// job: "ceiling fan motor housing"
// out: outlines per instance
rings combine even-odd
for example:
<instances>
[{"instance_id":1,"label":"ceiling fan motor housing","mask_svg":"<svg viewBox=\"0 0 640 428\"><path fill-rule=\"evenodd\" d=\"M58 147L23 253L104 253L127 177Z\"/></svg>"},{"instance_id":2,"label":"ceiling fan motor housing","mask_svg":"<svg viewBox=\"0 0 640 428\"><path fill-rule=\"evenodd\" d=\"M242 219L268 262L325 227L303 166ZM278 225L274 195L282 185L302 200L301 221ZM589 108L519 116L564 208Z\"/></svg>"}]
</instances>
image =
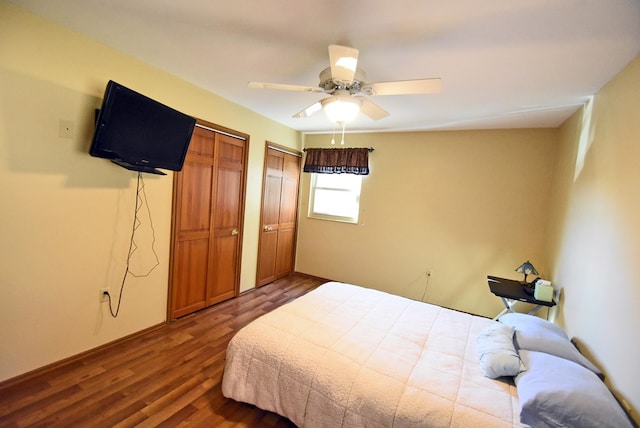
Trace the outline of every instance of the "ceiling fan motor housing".
<instances>
[{"instance_id":1,"label":"ceiling fan motor housing","mask_svg":"<svg viewBox=\"0 0 640 428\"><path fill-rule=\"evenodd\" d=\"M334 79L331 73L331 68L329 67L323 70L319 75L320 82L319 87L323 89L327 93L332 94L336 91L341 90L347 90L352 95L360 93L365 85L366 73L362 70L358 68L354 75L354 80L350 82L337 79Z\"/></svg>"}]
</instances>

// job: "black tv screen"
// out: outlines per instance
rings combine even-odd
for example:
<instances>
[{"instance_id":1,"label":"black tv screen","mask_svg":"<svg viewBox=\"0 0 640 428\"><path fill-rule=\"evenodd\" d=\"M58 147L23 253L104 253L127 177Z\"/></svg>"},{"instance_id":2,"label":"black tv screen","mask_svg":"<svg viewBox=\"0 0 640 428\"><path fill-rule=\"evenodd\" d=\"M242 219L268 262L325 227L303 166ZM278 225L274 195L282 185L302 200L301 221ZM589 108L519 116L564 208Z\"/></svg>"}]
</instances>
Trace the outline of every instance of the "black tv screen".
<instances>
[{"instance_id":1,"label":"black tv screen","mask_svg":"<svg viewBox=\"0 0 640 428\"><path fill-rule=\"evenodd\" d=\"M130 170L162 174L157 168L181 171L196 121L191 117L113 81L109 81L106 88L102 105L97 115L96 126L90 150L90 155L111 160L115 163Z\"/></svg>"}]
</instances>

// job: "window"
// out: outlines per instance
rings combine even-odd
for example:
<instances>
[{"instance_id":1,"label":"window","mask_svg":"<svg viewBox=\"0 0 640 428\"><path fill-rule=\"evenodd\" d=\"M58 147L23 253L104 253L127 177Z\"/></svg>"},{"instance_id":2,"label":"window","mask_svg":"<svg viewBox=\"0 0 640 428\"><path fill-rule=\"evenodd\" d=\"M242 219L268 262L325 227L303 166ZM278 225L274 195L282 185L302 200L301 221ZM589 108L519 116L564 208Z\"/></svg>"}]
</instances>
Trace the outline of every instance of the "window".
<instances>
[{"instance_id":1,"label":"window","mask_svg":"<svg viewBox=\"0 0 640 428\"><path fill-rule=\"evenodd\" d=\"M362 175L344 174L321 174L313 173L311 179L310 200L308 217L353 223L358 222L360 196L362 179Z\"/></svg>"}]
</instances>

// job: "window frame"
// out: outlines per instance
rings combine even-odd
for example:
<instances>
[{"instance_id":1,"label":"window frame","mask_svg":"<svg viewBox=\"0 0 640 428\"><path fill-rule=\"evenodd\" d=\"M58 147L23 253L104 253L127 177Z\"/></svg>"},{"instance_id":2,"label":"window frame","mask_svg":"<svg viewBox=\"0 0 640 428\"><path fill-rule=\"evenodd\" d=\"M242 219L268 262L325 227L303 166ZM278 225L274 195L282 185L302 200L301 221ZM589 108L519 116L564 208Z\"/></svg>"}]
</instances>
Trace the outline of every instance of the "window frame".
<instances>
[{"instance_id":1,"label":"window frame","mask_svg":"<svg viewBox=\"0 0 640 428\"><path fill-rule=\"evenodd\" d=\"M357 191L350 190L345 188L319 187L317 185L317 180L319 175L324 175L326 174L315 173L311 173L309 200L307 216L308 218L354 224L358 224L360 216L360 200L362 192L362 186L363 176L354 174L336 174L339 175L352 175L359 178L359 185ZM315 204L315 199L316 189L331 190L329 191L342 192L355 193L355 204L357 205L355 211L355 216L344 216L314 212Z\"/></svg>"}]
</instances>

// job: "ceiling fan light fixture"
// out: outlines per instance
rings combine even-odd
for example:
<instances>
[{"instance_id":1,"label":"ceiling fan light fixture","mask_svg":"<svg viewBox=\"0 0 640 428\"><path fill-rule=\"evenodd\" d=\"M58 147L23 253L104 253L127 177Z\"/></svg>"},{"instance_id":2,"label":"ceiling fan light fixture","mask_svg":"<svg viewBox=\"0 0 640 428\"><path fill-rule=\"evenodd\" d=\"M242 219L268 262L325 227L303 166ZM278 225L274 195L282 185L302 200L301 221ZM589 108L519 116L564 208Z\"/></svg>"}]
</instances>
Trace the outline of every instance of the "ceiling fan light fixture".
<instances>
[{"instance_id":1,"label":"ceiling fan light fixture","mask_svg":"<svg viewBox=\"0 0 640 428\"><path fill-rule=\"evenodd\" d=\"M333 122L342 124L350 122L356 117L360 110L362 102L361 99L349 97L330 97L322 100L322 105L326 115Z\"/></svg>"}]
</instances>

